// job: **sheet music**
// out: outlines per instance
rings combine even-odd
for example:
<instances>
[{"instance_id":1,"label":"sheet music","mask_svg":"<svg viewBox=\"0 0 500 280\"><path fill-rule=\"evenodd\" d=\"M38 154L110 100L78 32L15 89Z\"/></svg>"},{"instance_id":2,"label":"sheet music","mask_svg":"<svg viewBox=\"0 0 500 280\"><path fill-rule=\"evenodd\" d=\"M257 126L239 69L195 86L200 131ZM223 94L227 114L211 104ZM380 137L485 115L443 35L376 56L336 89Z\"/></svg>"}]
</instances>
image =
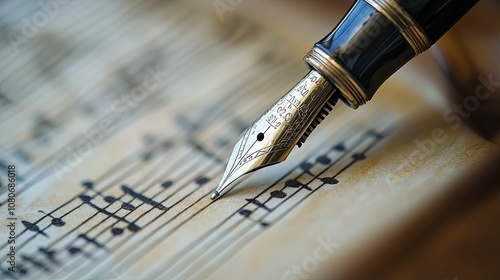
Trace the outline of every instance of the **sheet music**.
<instances>
[{"instance_id":1,"label":"sheet music","mask_svg":"<svg viewBox=\"0 0 500 280\"><path fill-rule=\"evenodd\" d=\"M466 128L447 130L448 141L455 143L428 156L409 163L403 160L416 148L413 142L403 140L411 125L416 137L427 137L428 129L440 124L440 115L431 113L425 123L415 116L427 103L415 95L401 93L413 90L394 82L386 96L355 112L339 105L300 150L296 149L287 162L247 177L220 201L212 202L209 196L218 183L233 145L242 131L308 71L291 44L283 44L281 36L244 17L228 17L223 25L214 15L181 1L149 1L65 1L32 38L24 38L14 49L8 36L1 36L0 103L0 166L2 170L0 193L0 267L3 279L286 279L289 271L313 253L320 239L334 241L333 250L306 275L320 274L323 269L336 269L355 252L357 241L372 242L395 222L408 216L447 187L447 180L438 174L457 174L487 154L490 146ZM9 1L0 6L2 33L22 35L23 17L29 20L43 8L35 3ZM15 222L15 272L9 270L10 235L9 222ZM10 213L8 182L10 166L15 166L15 205ZM366 231L374 232L367 241Z\"/></svg>"}]
</instances>

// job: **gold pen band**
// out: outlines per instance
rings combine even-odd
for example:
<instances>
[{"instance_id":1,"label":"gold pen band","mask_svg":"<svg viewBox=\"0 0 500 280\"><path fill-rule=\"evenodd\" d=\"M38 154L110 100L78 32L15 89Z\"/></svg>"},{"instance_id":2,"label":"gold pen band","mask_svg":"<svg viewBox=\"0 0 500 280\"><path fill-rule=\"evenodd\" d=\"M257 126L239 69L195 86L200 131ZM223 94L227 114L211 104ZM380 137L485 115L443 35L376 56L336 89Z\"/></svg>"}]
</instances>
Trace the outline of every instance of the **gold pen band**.
<instances>
[{"instance_id":1,"label":"gold pen band","mask_svg":"<svg viewBox=\"0 0 500 280\"><path fill-rule=\"evenodd\" d=\"M341 91L344 101L351 107L355 109L362 105L366 104L369 100L363 88L349 70L347 70L344 66L319 48L315 47L304 57L305 62L322 74Z\"/></svg>"},{"instance_id":2,"label":"gold pen band","mask_svg":"<svg viewBox=\"0 0 500 280\"><path fill-rule=\"evenodd\" d=\"M331 54L327 53L325 49L329 48L328 40L332 40L332 36L324 41L319 43L323 48L316 46L308 53L304 59L311 67L323 75L331 83L340 90L343 101L350 107L355 109L365 104L370 100L374 93L373 86L369 83L372 81L366 81L366 74L365 77L365 84L360 83L359 77L355 75L352 71L360 71L360 69L347 69L342 58L338 58L334 55L334 51L330 50ZM423 29L405 9L401 7L396 0L360 0L364 5L369 6L380 14L378 17L373 16L370 23L367 28L375 26L379 23L373 21L383 20L389 24L393 30L401 35L401 44L408 43L408 52L413 51L416 56L430 48L431 43L426 33ZM352 52L352 48L343 47L339 52L344 54ZM373 58L377 58L376 52L381 50L363 50L365 52L370 52ZM354 40L355 37L363 38L363 32L357 31L356 35L352 35ZM360 55L355 53L350 58L357 59ZM362 3L357 7L362 7ZM371 61L368 60L363 63Z\"/></svg>"},{"instance_id":3,"label":"gold pen band","mask_svg":"<svg viewBox=\"0 0 500 280\"><path fill-rule=\"evenodd\" d=\"M427 35L423 29L406 10L405 10L394 0L363 0L370 5L392 22L393 24L413 49L416 55L424 52L432 46Z\"/></svg>"}]
</instances>

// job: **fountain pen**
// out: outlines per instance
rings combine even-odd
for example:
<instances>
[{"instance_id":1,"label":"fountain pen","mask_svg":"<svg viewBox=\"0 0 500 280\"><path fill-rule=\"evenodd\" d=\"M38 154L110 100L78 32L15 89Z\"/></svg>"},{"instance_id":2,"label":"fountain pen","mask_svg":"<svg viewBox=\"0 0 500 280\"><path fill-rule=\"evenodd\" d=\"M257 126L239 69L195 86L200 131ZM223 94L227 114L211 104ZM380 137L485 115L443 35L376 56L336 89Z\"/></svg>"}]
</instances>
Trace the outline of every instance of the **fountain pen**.
<instances>
[{"instance_id":1,"label":"fountain pen","mask_svg":"<svg viewBox=\"0 0 500 280\"><path fill-rule=\"evenodd\" d=\"M426 51L476 4L479 0L357 0L338 25L323 39L316 44L304 59L312 70L294 87L274 104L243 133L233 150L219 185L210 198L214 200L219 198L230 185L242 176L268 166L284 161L296 145L300 148L312 132L327 116L339 100L355 109L371 100L378 88L394 73L414 57Z\"/></svg>"}]
</instances>

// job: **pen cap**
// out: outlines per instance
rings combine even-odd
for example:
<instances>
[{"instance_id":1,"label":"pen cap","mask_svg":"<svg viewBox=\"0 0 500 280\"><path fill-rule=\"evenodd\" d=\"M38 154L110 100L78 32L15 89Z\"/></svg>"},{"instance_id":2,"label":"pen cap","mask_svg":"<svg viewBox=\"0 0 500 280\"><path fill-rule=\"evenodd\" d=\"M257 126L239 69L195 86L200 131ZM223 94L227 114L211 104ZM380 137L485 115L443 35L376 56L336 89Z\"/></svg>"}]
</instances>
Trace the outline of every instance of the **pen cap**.
<instances>
[{"instance_id":1,"label":"pen cap","mask_svg":"<svg viewBox=\"0 0 500 280\"><path fill-rule=\"evenodd\" d=\"M378 88L393 74L414 57L425 51L443 35L479 1L477 0L361 0L356 2L335 29L323 39L315 44L314 48L306 55L305 60L311 67L321 73L325 78L339 89L342 94L342 98L351 108L356 108L371 100Z\"/></svg>"}]
</instances>

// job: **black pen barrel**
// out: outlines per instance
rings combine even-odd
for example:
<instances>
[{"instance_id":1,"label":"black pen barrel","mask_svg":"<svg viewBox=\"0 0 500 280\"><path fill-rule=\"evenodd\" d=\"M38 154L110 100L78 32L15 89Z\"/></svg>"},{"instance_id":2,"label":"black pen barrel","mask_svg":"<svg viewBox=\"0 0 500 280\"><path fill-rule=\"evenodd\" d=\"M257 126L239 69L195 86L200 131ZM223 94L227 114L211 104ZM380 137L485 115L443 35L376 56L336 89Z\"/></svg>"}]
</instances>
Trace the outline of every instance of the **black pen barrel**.
<instances>
[{"instance_id":1,"label":"black pen barrel","mask_svg":"<svg viewBox=\"0 0 500 280\"><path fill-rule=\"evenodd\" d=\"M414 57L428 49L471 9L479 0L358 0L351 8L344 18L333 31L315 45L309 54L305 57L305 61L339 89L343 100L351 107L356 108L371 100L378 88L393 74Z\"/></svg>"}]
</instances>

